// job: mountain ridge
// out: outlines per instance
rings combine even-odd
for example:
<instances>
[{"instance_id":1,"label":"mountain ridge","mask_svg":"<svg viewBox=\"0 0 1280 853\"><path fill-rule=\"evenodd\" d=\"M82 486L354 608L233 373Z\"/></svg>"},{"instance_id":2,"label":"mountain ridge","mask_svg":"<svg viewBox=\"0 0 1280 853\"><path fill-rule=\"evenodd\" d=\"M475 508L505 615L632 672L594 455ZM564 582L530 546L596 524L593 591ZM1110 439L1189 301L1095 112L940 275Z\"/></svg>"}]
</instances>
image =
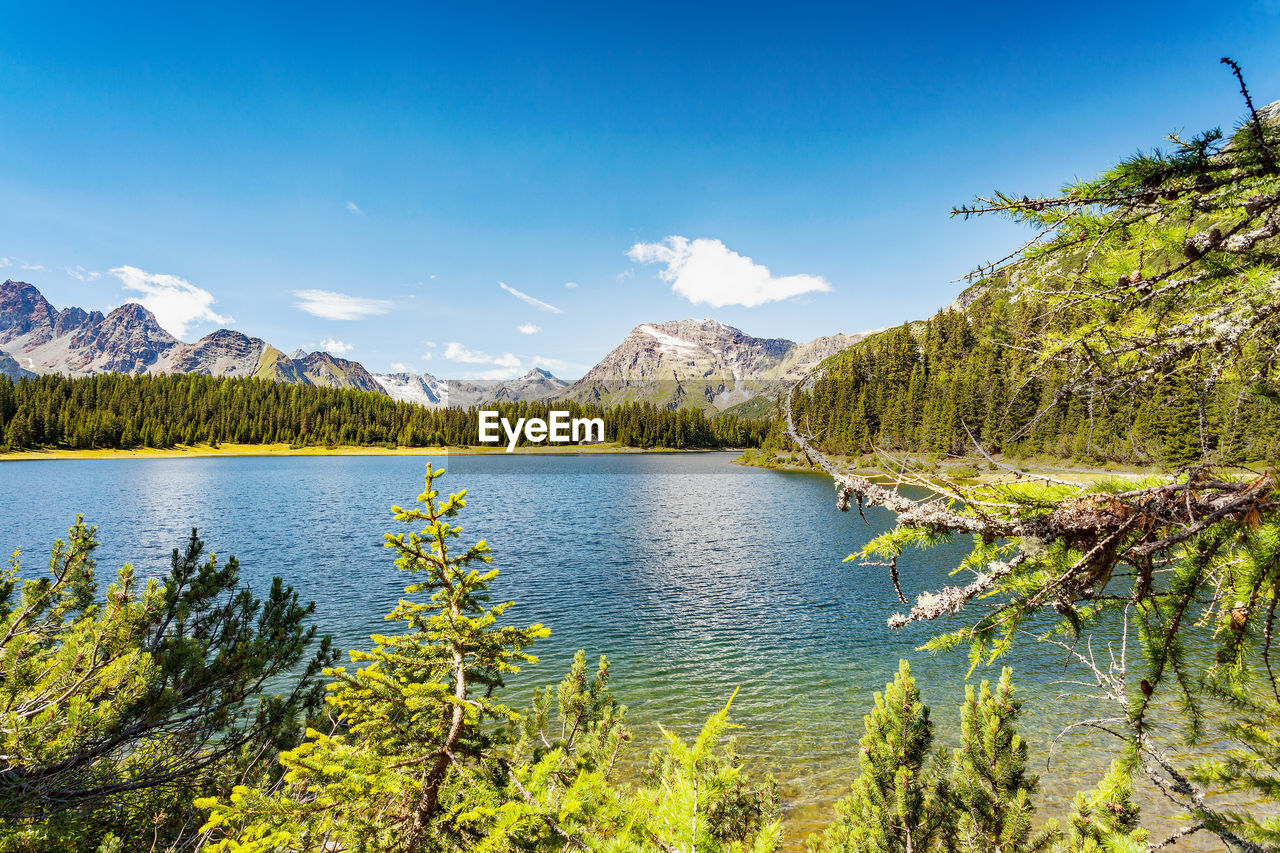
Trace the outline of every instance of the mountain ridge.
<instances>
[{"instance_id":1,"label":"mountain ridge","mask_svg":"<svg viewBox=\"0 0 1280 853\"><path fill-rule=\"evenodd\" d=\"M621 343L563 393L566 399L607 404L644 401L675 407L690 405L720 412L769 392L776 383L794 381L822 360L864 338L866 333L828 335L803 343L777 338L757 338L712 318L637 324Z\"/></svg>"},{"instance_id":2,"label":"mountain ridge","mask_svg":"<svg viewBox=\"0 0 1280 853\"><path fill-rule=\"evenodd\" d=\"M607 404L642 401L673 408L690 405L719 412L765 393L772 382L795 379L828 356L862 339L867 333L828 335L803 344L780 338L757 338L712 318L674 320L661 323L640 323L579 380L567 381L536 365L519 378L500 380L442 380L428 373L398 372L376 375L354 360L340 358L324 351L286 353L264 340L236 330L221 328L187 344L162 329L153 314L139 303L128 302L105 314L76 307L57 310L33 284L8 280L0 285L0 372L11 378L44 373L65 373L76 377L114 371L133 375L175 373L264 379L281 383L364 390L429 407L472 406L484 402L563 399Z\"/></svg>"}]
</instances>

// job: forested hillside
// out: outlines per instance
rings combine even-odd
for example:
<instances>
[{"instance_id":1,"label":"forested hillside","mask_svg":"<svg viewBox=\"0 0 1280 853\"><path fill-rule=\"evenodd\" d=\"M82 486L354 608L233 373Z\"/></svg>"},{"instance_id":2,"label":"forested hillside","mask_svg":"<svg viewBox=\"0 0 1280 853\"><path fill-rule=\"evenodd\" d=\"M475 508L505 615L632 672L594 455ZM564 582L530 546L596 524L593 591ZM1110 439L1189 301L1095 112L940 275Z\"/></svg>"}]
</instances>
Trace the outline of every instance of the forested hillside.
<instances>
[{"instance_id":1,"label":"forested hillside","mask_svg":"<svg viewBox=\"0 0 1280 853\"><path fill-rule=\"evenodd\" d=\"M1040 350L1028 343L1071 332L1074 324L1089 318L1050 312L1038 292L1046 283L1024 281L1016 286L996 277L975 286L965 306L940 311L926 321L907 324L881 332L827 360L812 388L797 392L793 403L796 415L827 452L857 456L878 447L892 451L974 455L976 440L989 452L1018 457L1038 454L1099 462L1161 463L1177 467L1199 459L1236 464L1280 458L1280 397L1274 384L1238 370L1214 379L1190 370L1151 382L1122 397L1074 392L1066 369L1043 363ZM778 427L769 439L772 446L784 444ZM1268 356L1267 350L1256 346L1250 361Z\"/></svg>"},{"instance_id":2,"label":"forested hillside","mask_svg":"<svg viewBox=\"0 0 1280 853\"><path fill-rule=\"evenodd\" d=\"M371 392L282 384L264 380L217 378L198 375L131 376L119 373L78 378L49 375L14 382L0 377L0 446L12 449L57 448L160 448L211 443L433 447L478 445L476 409L429 409ZM634 447L694 448L759 446L769 424L726 416L708 418L698 409L670 411L647 404L629 404L606 410L576 403L520 402L490 405L513 423L517 418L546 417L552 408L568 411L575 417L603 417L606 440Z\"/></svg>"}]
</instances>

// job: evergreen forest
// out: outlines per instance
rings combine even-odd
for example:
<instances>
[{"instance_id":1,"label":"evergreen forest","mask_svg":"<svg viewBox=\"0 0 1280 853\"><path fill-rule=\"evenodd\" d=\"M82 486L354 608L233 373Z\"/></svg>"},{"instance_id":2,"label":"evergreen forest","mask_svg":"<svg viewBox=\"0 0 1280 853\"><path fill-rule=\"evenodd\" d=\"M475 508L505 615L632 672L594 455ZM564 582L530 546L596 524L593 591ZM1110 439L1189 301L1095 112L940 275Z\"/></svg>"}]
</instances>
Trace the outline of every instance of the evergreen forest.
<instances>
[{"instance_id":1,"label":"evergreen forest","mask_svg":"<svg viewBox=\"0 0 1280 853\"><path fill-rule=\"evenodd\" d=\"M371 392L284 384L258 379L219 378L190 374L153 376L101 375L77 378L50 375L13 381L0 378L0 446L12 449L166 448L204 444L287 444L297 447L323 446L460 447L479 445L477 409L446 408L430 409ZM570 412L570 417L603 418L606 440L630 447L683 449L758 446L769 428L766 420L743 419L727 414L710 417L697 408L667 409L646 403L627 403L606 409L592 405L546 401L486 404L513 424L520 418L547 418L552 409Z\"/></svg>"}]
</instances>

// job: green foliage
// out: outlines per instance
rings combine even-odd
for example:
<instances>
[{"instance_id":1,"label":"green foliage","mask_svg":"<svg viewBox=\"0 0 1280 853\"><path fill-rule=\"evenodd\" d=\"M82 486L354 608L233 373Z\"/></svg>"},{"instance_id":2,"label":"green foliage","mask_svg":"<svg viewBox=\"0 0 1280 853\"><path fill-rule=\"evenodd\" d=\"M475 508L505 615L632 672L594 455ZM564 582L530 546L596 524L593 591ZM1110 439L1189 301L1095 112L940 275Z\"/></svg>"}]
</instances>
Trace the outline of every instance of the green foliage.
<instances>
[{"instance_id":1,"label":"green foliage","mask_svg":"<svg viewBox=\"0 0 1280 853\"><path fill-rule=\"evenodd\" d=\"M1145 384L1123 398L1107 399L1069 393L1070 372L1045 365L1024 343L1050 335L1063 324L1076 323L1075 315L1056 318L1044 296L1014 289L998 276L975 286L976 299L966 307L946 309L923 322L906 324L874 335L828 360L817 380L792 398L796 419L819 437L817 444L826 452L854 457L876 448L903 453L975 454L975 439L988 451L1014 457L1044 455L1059 458L1183 467L1204 458L1226 463L1280 458L1280 402L1253 379L1231 374L1214 384L1204 399L1192 382L1176 378ZM784 452L788 445L777 423L767 442ZM952 470L953 477L974 476Z\"/></svg>"},{"instance_id":2,"label":"green foliage","mask_svg":"<svg viewBox=\"0 0 1280 853\"><path fill-rule=\"evenodd\" d=\"M78 518L66 539L53 547L48 576L25 579L16 553L0 582L0 850L91 849L116 842L133 845L164 843L193 829L192 791L227 789L231 778L270 775L274 751L295 743L303 721L318 706L321 695L314 677L330 658L327 638L304 664L316 630L305 624L312 610L276 577L268 597L260 602L240 582L235 558L220 566L193 531L183 551L174 550L169 576L141 584L128 564L102 595L96 584L93 553L98 545L94 530ZM301 675L286 695L266 696L263 688L283 676Z\"/></svg>"},{"instance_id":3,"label":"green foliage","mask_svg":"<svg viewBox=\"0 0 1280 853\"><path fill-rule=\"evenodd\" d=\"M791 427L786 437L815 457L877 446L901 450L965 453L976 443L1018 458L1035 452L1082 459L1140 461L1161 468L1159 482L1095 484L1090 490L1058 486L933 484L939 493L914 501L824 463L840 480L840 502L889 506L900 524L865 547L860 556L887 558L895 585L908 547L931 547L960 533L972 537L971 553L957 568L969 582L920 594L907 613L890 618L891 627L945 617L962 626L927 643L933 651L968 645L973 664L1008 654L1023 636L1057 644L1091 676L1114 714L1091 724L1122 739L1128 760L1189 816L1185 832L1208 831L1230 847L1255 853L1278 848L1280 824L1253 814L1239 795L1275 800L1280 760L1273 735L1280 707L1280 685L1270 659L1280 590L1280 477L1270 468L1280 457L1280 419L1275 390L1280 372L1280 126L1273 109L1256 113L1245 95L1250 115L1234 135L1211 131L1189 139L1174 137L1171 151L1135 154L1092 180L1075 182L1054 198L998 194L956 214L999 213L1034 227L1037 235L1001 267L983 269L960 309L884 333L830 360L811 388L795 393L791 413L813 440ZM1127 850L1142 843L1129 820L1128 792L1116 777L1078 804L1069 844ZM1191 751L1210 746L1209 758L1170 757L1155 719L1173 713ZM1103 664L1086 637L1116 641ZM1258 460L1261 471L1225 467Z\"/></svg>"},{"instance_id":4,"label":"green foliage","mask_svg":"<svg viewBox=\"0 0 1280 853\"><path fill-rule=\"evenodd\" d=\"M492 559L483 540L456 557L447 543L461 532L449 522L466 504L462 491L440 501L432 484L444 472L428 469L426 490L419 498L422 509L393 509L398 520L425 524L420 532L386 537L401 569L419 577L387 618L405 623L405 634L375 637L373 651L351 653L363 666L355 673L330 668L329 730L309 729L305 743L279 756L287 771L280 785L237 786L228 798L204 797L196 804L207 811L212 851L309 851L338 848L356 851L518 851L587 849L618 852L658 849L691 853L772 852L780 836L773 785L751 786L730 748L718 747L728 723L728 706L712 716L692 746L668 734L668 750L655 759L647 780L635 787L619 778L618 753L629 737L622 710L609 693L607 660L590 679L582 652L556 691L536 691L531 709L523 714L498 701L504 677L536 659L523 650L547 631L541 627L496 627L508 603L489 606L489 585L498 573L470 567Z\"/></svg>"},{"instance_id":5,"label":"green foliage","mask_svg":"<svg viewBox=\"0 0 1280 853\"><path fill-rule=\"evenodd\" d=\"M1242 532L1243 548L1231 553L1233 571L1226 606L1212 612L1218 635L1223 639L1217 650L1215 666L1198 685L1225 720L1214 729L1231 740L1232 747L1201 762L1191 771L1191 777L1213 790L1256 798L1268 802L1280 802L1280 694L1273 676L1271 639L1274 635L1276 615L1280 605L1280 521L1273 520ZM1270 849L1280 849L1280 817L1235 811L1196 815L1211 825L1219 824ZM1179 664L1186 658L1186 650L1180 648Z\"/></svg>"},{"instance_id":6,"label":"green foliage","mask_svg":"<svg viewBox=\"0 0 1280 853\"><path fill-rule=\"evenodd\" d=\"M1037 833L1032 831L1032 820L1035 809L1032 800L1037 787L1037 778L1027 772L1028 746L1016 731L1015 724L1020 713L1021 702L1013 698L1010 669L1005 668L994 694L985 680L976 691L972 684L966 687L966 700L962 709L962 747L956 752L952 783L959 814L958 827L959 846L963 849L992 851L996 853L1039 853L1051 847L1057 836L1056 826L1051 823Z\"/></svg>"},{"instance_id":7,"label":"green foliage","mask_svg":"<svg viewBox=\"0 0 1280 853\"><path fill-rule=\"evenodd\" d=\"M465 847L483 832L472 799L494 772L486 760L493 747L493 723L516 723L519 714L492 698L504 676L537 659L522 651L547 630L539 625L522 628L495 626L510 602L490 606L488 589L498 570L479 571L471 566L493 560L484 540L455 555L448 545L462 530L449 522L465 505L465 491L441 501L433 483L444 472L427 467L426 489L418 498L421 509L392 507L397 521L424 524L420 531L387 536L387 546L397 551L397 567L415 577L387 619L404 623L405 634L375 636L371 652L351 652L352 660L363 665L353 674L342 668L325 670L333 679L328 700L332 724L329 730L308 729L306 743L281 755L286 785L269 790L238 786L228 801L201 800L198 805L211 811L208 828L224 835L213 851L311 850L334 841L347 849L419 851Z\"/></svg>"},{"instance_id":8,"label":"green foliage","mask_svg":"<svg viewBox=\"0 0 1280 853\"><path fill-rule=\"evenodd\" d=\"M725 755L715 750L729 726L730 701L721 711L711 716L692 744L686 744L664 728L669 750L655 752L644 784L628 799L628 832L640 847L656 842L663 850L714 851L751 851L755 853L769 853L779 846L782 825L777 817L776 791L771 781L761 788L749 786L731 747Z\"/></svg>"},{"instance_id":9,"label":"green foliage","mask_svg":"<svg viewBox=\"0 0 1280 853\"><path fill-rule=\"evenodd\" d=\"M1066 853L1146 853L1148 833L1139 826L1139 809L1132 801L1132 776L1120 763L1113 763L1108 772L1093 792L1079 792L1074 799L1067 838Z\"/></svg>"},{"instance_id":10,"label":"green foliage","mask_svg":"<svg viewBox=\"0 0 1280 853\"><path fill-rule=\"evenodd\" d=\"M906 661L901 662L898 675L875 700L875 707L865 719L866 733L860 743L860 771L849 796L836 803L833 823L807 840L809 853L854 853L892 851L969 851L973 853L1101 853L1147 853L1147 832L1138 826L1138 810L1132 801L1131 765L1113 764L1095 791L1076 794L1067 834L1062 834L1053 820L1036 829L1034 823L1037 778L1027 772L1028 747L1015 728L1022 704L1015 698L1008 667L993 691L987 681L968 687L961 711L962 745L949 760L941 750L931 756L931 723Z\"/></svg>"},{"instance_id":11,"label":"green foliage","mask_svg":"<svg viewBox=\"0 0 1280 853\"><path fill-rule=\"evenodd\" d=\"M955 850L955 813L950 788L942 768L946 758L928 765L933 735L928 708L923 704L908 663L903 660L893 682L875 696L875 707L865 718L865 733L859 743L859 773L848 796L835 805L835 820L820 834L809 837L809 853L923 853Z\"/></svg>"},{"instance_id":12,"label":"green foliage","mask_svg":"<svg viewBox=\"0 0 1280 853\"><path fill-rule=\"evenodd\" d=\"M77 378L49 375L15 382L0 376L0 448L166 448L182 445L233 443L248 444L286 443L294 447L348 445L371 446L471 446L479 444L476 409L429 409L372 392L285 384L259 379L219 378L190 374L152 376L100 375ZM728 415L709 417L697 408L671 410L641 403L628 403L608 409L558 401L485 404L515 424L517 418L546 417L552 408L570 412L571 417L602 417L607 438L627 446L685 448L758 446L768 428L767 420L748 420Z\"/></svg>"}]
</instances>

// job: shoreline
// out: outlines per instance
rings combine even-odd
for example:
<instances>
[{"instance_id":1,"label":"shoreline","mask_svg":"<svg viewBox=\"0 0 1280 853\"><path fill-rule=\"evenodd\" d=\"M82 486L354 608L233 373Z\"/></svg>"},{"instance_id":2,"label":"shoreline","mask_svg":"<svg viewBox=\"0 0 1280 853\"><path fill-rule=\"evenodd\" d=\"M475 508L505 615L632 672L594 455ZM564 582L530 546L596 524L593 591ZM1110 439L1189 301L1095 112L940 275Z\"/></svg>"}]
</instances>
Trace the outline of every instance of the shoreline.
<instances>
[{"instance_id":1,"label":"shoreline","mask_svg":"<svg viewBox=\"0 0 1280 853\"><path fill-rule=\"evenodd\" d=\"M1112 464L1107 467L1051 457L1035 457L1022 460L1001 460L1018 469L1023 475L1012 482L1043 483L1041 475L1087 487L1108 480L1131 480L1154 476L1151 467L1128 464ZM999 482L1009 484L1011 472L988 464L988 459L979 456L962 458L926 453L902 454L909 464L929 466L937 464L941 458L945 458L945 464L938 466L939 473L971 485L983 485ZM820 468L773 457L769 459L750 459L743 455L734 464L763 470L830 475ZM839 456L837 461L847 464L851 473L875 479L893 480L893 475L881 469L857 464L859 458Z\"/></svg>"},{"instance_id":2,"label":"shoreline","mask_svg":"<svg viewBox=\"0 0 1280 853\"><path fill-rule=\"evenodd\" d=\"M0 452L0 462L26 461L129 459L182 459L250 457L373 456L527 455L570 456L589 454L630 454L732 452L742 452L742 448L644 448L626 447L611 443L595 445L566 445L558 447L518 447L510 454L502 447L389 447L351 445L294 447L287 444L272 444L258 445L225 443L215 447L204 445L189 446L181 445L171 448L105 449L63 449L59 448Z\"/></svg>"}]
</instances>

